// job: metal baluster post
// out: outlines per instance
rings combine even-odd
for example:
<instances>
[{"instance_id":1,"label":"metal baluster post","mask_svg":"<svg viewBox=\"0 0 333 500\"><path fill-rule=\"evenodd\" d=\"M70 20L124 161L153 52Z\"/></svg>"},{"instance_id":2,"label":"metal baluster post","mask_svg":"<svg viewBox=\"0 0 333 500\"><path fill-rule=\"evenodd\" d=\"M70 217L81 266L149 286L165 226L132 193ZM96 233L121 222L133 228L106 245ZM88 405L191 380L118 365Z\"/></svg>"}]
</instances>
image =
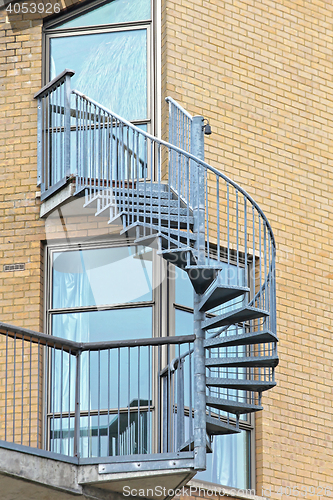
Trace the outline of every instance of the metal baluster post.
<instances>
[{"instance_id":1,"label":"metal baluster post","mask_svg":"<svg viewBox=\"0 0 333 500\"><path fill-rule=\"evenodd\" d=\"M204 343L205 333L201 326L202 322L205 318L205 314L199 311L199 305L202 297L194 291L194 333L196 336L194 343L194 455L194 469L203 471L206 467L206 388L205 365L205 354ZM193 200L194 232L197 236L196 247L198 254L198 265L204 265L205 261L205 209L204 168L197 164L192 166L199 171L196 177L198 181L197 185L192 186L198 191L194 193ZM204 120L202 116L197 116L193 118L192 127L192 154L204 161L204 139L203 126Z\"/></svg>"},{"instance_id":2,"label":"metal baluster post","mask_svg":"<svg viewBox=\"0 0 333 500\"><path fill-rule=\"evenodd\" d=\"M81 355L81 351L78 351L76 355L76 373L75 396L75 411L74 434L74 457L80 457L80 384L81 386L80 379L80 373Z\"/></svg>"},{"instance_id":3,"label":"metal baluster post","mask_svg":"<svg viewBox=\"0 0 333 500\"><path fill-rule=\"evenodd\" d=\"M70 163L70 107L71 87L71 83L70 78L75 74L74 71L67 71L65 78L65 91L64 114L64 167L65 176L69 176L71 172L70 173L71 168Z\"/></svg>"}]
</instances>

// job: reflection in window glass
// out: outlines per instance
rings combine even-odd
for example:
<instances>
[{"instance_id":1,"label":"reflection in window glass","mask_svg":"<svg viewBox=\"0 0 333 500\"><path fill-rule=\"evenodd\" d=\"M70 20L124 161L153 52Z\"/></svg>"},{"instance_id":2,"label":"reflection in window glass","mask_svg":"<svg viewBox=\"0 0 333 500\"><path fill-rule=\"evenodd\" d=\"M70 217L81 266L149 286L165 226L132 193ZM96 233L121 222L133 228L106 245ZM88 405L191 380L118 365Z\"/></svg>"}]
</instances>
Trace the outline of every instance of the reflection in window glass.
<instances>
[{"instance_id":1,"label":"reflection in window glass","mask_svg":"<svg viewBox=\"0 0 333 500\"><path fill-rule=\"evenodd\" d=\"M193 287L189 278L187 272L179 268L173 266L170 275L170 279L175 279L175 302L182 305L193 308Z\"/></svg>"},{"instance_id":2,"label":"reflection in window glass","mask_svg":"<svg viewBox=\"0 0 333 500\"><path fill-rule=\"evenodd\" d=\"M144 308L138 308L122 309L99 311L79 312L62 314L54 314L52 317L52 333L56 336L80 342L93 342L130 339L143 338L148 338L152 336L152 307L146 307Z\"/></svg>"},{"instance_id":3,"label":"reflection in window glass","mask_svg":"<svg viewBox=\"0 0 333 500\"><path fill-rule=\"evenodd\" d=\"M234 434L222 436L215 436L213 440L213 453L207 455L207 467L206 471L197 473L196 478L225 486L241 488L250 488L249 482L250 474L249 468L250 458L250 431L243 431L239 434Z\"/></svg>"},{"instance_id":4,"label":"reflection in window glass","mask_svg":"<svg viewBox=\"0 0 333 500\"><path fill-rule=\"evenodd\" d=\"M83 14L71 20L58 25L57 28L68 28L111 24L147 20L151 18L150 5L150 0L114 0L85 14Z\"/></svg>"},{"instance_id":5,"label":"reflection in window glass","mask_svg":"<svg viewBox=\"0 0 333 500\"><path fill-rule=\"evenodd\" d=\"M53 295L52 308L64 308L148 301L152 300L152 260L145 251L144 247L124 247L58 252L53 255Z\"/></svg>"},{"instance_id":6,"label":"reflection in window glass","mask_svg":"<svg viewBox=\"0 0 333 500\"><path fill-rule=\"evenodd\" d=\"M192 335L193 333L193 313L183 311L175 309L175 335L181 336L182 335Z\"/></svg>"},{"instance_id":7,"label":"reflection in window glass","mask_svg":"<svg viewBox=\"0 0 333 500\"><path fill-rule=\"evenodd\" d=\"M134 120L147 118L147 29L141 29L133 30L58 37L50 38L50 80L66 68L74 69L75 74L72 78L72 87L87 95L114 112L127 119Z\"/></svg>"}]
</instances>

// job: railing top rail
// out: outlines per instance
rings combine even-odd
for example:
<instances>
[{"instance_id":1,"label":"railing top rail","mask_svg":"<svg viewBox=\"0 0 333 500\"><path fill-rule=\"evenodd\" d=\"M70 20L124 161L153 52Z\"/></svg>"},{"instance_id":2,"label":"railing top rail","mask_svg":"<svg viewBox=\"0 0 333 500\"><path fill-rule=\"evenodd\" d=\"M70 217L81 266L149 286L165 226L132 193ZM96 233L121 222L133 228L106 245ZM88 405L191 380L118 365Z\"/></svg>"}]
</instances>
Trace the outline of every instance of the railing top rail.
<instances>
[{"instance_id":1,"label":"railing top rail","mask_svg":"<svg viewBox=\"0 0 333 500\"><path fill-rule=\"evenodd\" d=\"M51 336L44 333L38 332L28 329L0 322L0 335L8 336L12 338L21 339L35 343L43 346L47 345L51 345L59 349L62 349L67 352L71 351L71 353L75 354L82 349L80 349L80 343L66 339L60 338L55 336Z\"/></svg>"},{"instance_id":2,"label":"railing top rail","mask_svg":"<svg viewBox=\"0 0 333 500\"><path fill-rule=\"evenodd\" d=\"M75 74L75 71L69 69L65 69L58 75L52 80L44 86L36 93L34 95L34 99L43 97L48 93L55 88L64 81L67 75L71 77Z\"/></svg>"},{"instance_id":3,"label":"railing top rail","mask_svg":"<svg viewBox=\"0 0 333 500\"><path fill-rule=\"evenodd\" d=\"M192 115L188 112L176 101L171 97L169 96L165 98L165 101L172 104L178 109L186 116L191 120L193 119Z\"/></svg>"},{"instance_id":4,"label":"railing top rail","mask_svg":"<svg viewBox=\"0 0 333 500\"><path fill-rule=\"evenodd\" d=\"M12 338L27 340L37 344L45 346L46 345L75 354L84 351L96 351L106 349L127 347L150 346L191 343L196 339L195 335L189 335L169 337L150 338L106 341L100 342L77 342L23 328L0 322L0 335L8 336Z\"/></svg>"},{"instance_id":5,"label":"railing top rail","mask_svg":"<svg viewBox=\"0 0 333 500\"><path fill-rule=\"evenodd\" d=\"M97 102L76 90L72 90L72 93L86 100L106 113L110 114L114 118L129 128L150 140L173 151L182 155L203 167L212 173L221 178L232 186L244 196L257 211L265 222L272 241L273 247L276 248L275 238L270 224L264 213L255 201L242 187L232 180L230 178L207 163L199 159L195 156L174 145L156 137L144 131Z\"/></svg>"}]
</instances>

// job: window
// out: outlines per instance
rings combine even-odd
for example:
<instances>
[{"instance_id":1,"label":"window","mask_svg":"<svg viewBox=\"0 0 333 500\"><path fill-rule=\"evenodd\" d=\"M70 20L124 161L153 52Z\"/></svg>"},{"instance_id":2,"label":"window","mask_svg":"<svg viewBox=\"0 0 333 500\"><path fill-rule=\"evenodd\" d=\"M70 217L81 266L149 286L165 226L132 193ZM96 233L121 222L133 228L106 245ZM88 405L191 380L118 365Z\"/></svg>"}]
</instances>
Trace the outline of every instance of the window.
<instances>
[{"instance_id":1,"label":"window","mask_svg":"<svg viewBox=\"0 0 333 500\"><path fill-rule=\"evenodd\" d=\"M153 267L156 263L151 249L130 244L122 245L93 247L53 248L48 253L50 290L47 313L48 330L50 334L79 342L94 342L153 337L154 294L153 285ZM115 455L133 453L148 453L152 449L147 437L139 443L133 434L137 433L138 424L146 427L153 411L148 373L152 370L152 355L148 348L142 347L139 351L132 348L130 360L128 350L88 351L81 354L81 369L80 407L81 423L80 447L82 456ZM47 425L50 450L65 454L72 452L74 438L73 421L75 406L74 398L75 390L74 381L75 363L58 351L48 361L50 368L47 410ZM114 381L114 387L106 389L101 378ZM130 414L120 414L117 408L130 407ZM121 443L117 442L120 433Z\"/></svg>"},{"instance_id":2,"label":"window","mask_svg":"<svg viewBox=\"0 0 333 500\"><path fill-rule=\"evenodd\" d=\"M150 0L114 0L107 3L95 3L87 8L77 10L72 14L63 17L45 25L46 81L50 80L66 68L74 69L75 74L72 80L72 86L100 104L149 131L153 131L152 114L154 100L153 63L152 21L153 9Z\"/></svg>"}]
</instances>

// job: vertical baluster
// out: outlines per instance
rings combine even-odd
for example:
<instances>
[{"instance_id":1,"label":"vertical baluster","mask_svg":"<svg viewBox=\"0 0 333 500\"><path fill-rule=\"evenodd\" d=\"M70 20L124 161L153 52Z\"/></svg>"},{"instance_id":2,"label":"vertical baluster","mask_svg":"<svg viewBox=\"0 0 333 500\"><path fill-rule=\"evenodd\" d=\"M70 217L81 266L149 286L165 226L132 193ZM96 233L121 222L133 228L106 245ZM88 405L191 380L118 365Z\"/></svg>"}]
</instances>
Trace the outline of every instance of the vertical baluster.
<instances>
[{"instance_id":1,"label":"vertical baluster","mask_svg":"<svg viewBox=\"0 0 333 500\"><path fill-rule=\"evenodd\" d=\"M39 448L39 434L40 432L38 422L39 422L40 402L40 340L38 340L38 349L37 370L37 381L38 379L37 386L37 426L36 424L37 432L37 448ZM47 356L47 343L45 349ZM45 404L45 409L47 408L47 404ZM47 424L46 418L45 420L45 424ZM46 447L47 446L43 447L46 448ZM47 392L46 390L45 393Z\"/></svg>"},{"instance_id":2,"label":"vertical baluster","mask_svg":"<svg viewBox=\"0 0 333 500\"><path fill-rule=\"evenodd\" d=\"M130 390L131 370L131 349L132 348L128 347L128 386L127 390L128 394L128 400L127 417L127 421L128 433L130 430L130 401L131 403L130 396ZM128 438L127 443L127 453L128 455L132 453L134 451L130 449L130 441Z\"/></svg>"},{"instance_id":3,"label":"vertical baluster","mask_svg":"<svg viewBox=\"0 0 333 500\"><path fill-rule=\"evenodd\" d=\"M47 141L47 132L48 128L47 123L48 98L47 95L41 99L43 119L43 125L42 123L43 131L43 151L42 149L43 159L42 169L41 176L42 174L41 183L41 189L43 193L46 189L46 178L47 174L46 174L48 167Z\"/></svg>"},{"instance_id":4,"label":"vertical baluster","mask_svg":"<svg viewBox=\"0 0 333 500\"><path fill-rule=\"evenodd\" d=\"M81 351L76 352L76 362L75 395L75 411L74 434L74 456L80 458L80 427L81 427L80 423L81 418L80 413L80 398L81 376Z\"/></svg>"},{"instance_id":5,"label":"vertical baluster","mask_svg":"<svg viewBox=\"0 0 333 500\"><path fill-rule=\"evenodd\" d=\"M254 298L256 294L256 288L255 269L256 265L255 250L256 246L255 241L255 214L254 207L252 207L252 215L253 235L253 271L252 275L253 285L253 294ZM251 355L253 354L253 350L254 350L253 346L251 346ZM256 306L256 302L255 301L253 305Z\"/></svg>"},{"instance_id":6,"label":"vertical baluster","mask_svg":"<svg viewBox=\"0 0 333 500\"><path fill-rule=\"evenodd\" d=\"M68 358L68 364L69 362L68 371L68 438L67 453L69 457L70 455L70 431L71 411L71 360L72 356L71 349L69 349Z\"/></svg>"},{"instance_id":7,"label":"vertical baluster","mask_svg":"<svg viewBox=\"0 0 333 500\"><path fill-rule=\"evenodd\" d=\"M82 183L82 177L81 164L79 164L80 152L81 143L80 140L81 134L79 133L79 129L81 132L81 113L79 113L79 108L78 106L79 102L79 98L77 94L75 97L75 109L76 117L75 121L76 147L76 165L75 172L77 177L76 180L76 191L79 191L81 187Z\"/></svg>"},{"instance_id":8,"label":"vertical baluster","mask_svg":"<svg viewBox=\"0 0 333 500\"><path fill-rule=\"evenodd\" d=\"M70 115L70 97L71 99L70 77L68 73L65 78L65 83L64 87L65 91L64 106L64 120L65 138L64 161L64 176L68 177L71 172L70 157Z\"/></svg>"},{"instance_id":9,"label":"vertical baluster","mask_svg":"<svg viewBox=\"0 0 333 500\"><path fill-rule=\"evenodd\" d=\"M157 452L160 453L166 451L161 449L161 421L164 426L166 422L162 422L161 407L161 380L162 380L160 375L161 371L161 352L162 346L158 346L155 350L155 352L157 348L157 405L157 413L156 417L157 427Z\"/></svg>"},{"instance_id":10,"label":"vertical baluster","mask_svg":"<svg viewBox=\"0 0 333 500\"><path fill-rule=\"evenodd\" d=\"M193 419L192 398L192 360L191 345L189 342L188 346L189 354L189 365L188 369L189 383L189 439L191 440L194 433L193 432Z\"/></svg>"},{"instance_id":11,"label":"vertical baluster","mask_svg":"<svg viewBox=\"0 0 333 500\"><path fill-rule=\"evenodd\" d=\"M228 283L229 285L230 273L230 208L229 189L229 182L227 182L227 257L228 267L227 271L228 275L227 276Z\"/></svg>"},{"instance_id":12,"label":"vertical baluster","mask_svg":"<svg viewBox=\"0 0 333 500\"><path fill-rule=\"evenodd\" d=\"M120 379L121 381L120 372L121 374L120 367L120 348L117 349L118 353L118 400L117 419L118 428L117 431L117 455L120 455L120 384L121 386Z\"/></svg>"},{"instance_id":13,"label":"vertical baluster","mask_svg":"<svg viewBox=\"0 0 333 500\"><path fill-rule=\"evenodd\" d=\"M51 384L52 404L51 409L52 407L52 418L51 420L52 432L51 434L53 437L51 444L51 451L54 452L55 436L55 385L56 387L55 380L55 375L56 371L55 364L55 349L54 345L52 350L51 348L52 363Z\"/></svg>"},{"instance_id":14,"label":"vertical baluster","mask_svg":"<svg viewBox=\"0 0 333 500\"><path fill-rule=\"evenodd\" d=\"M148 404L147 425L147 453L150 454L152 449L151 444L151 428L150 424L151 420L151 365L150 367L151 359L151 348L150 344L147 348L148 352Z\"/></svg>"},{"instance_id":15,"label":"vertical baluster","mask_svg":"<svg viewBox=\"0 0 333 500\"><path fill-rule=\"evenodd\" d=\"M90 457L93 453L92 447L91 432L91 400L90 396L91 392L91 352L89 349L87 353L88 357L88 408L88 457ZM91 445L91 450L90 448Z\"/></svg>"},{"instance_id":16,"label":"vertical baluster","mask_svg":"<svg viewBox=\"0 0 333 500\"><path fill-rule=\"evenodd\" d=\"M220 177L216 176L216 188L217 192L216 196L217 202L217 259L220 264L221 249L220 248L220 216L219 197L220 197L219 192L219 178ZM228 209L229 207L229 199L227 198ZM228 226L228 235L229 233L229 224ZM229 248L229 241L228 243L228 250ZM228 220L228 225L229 223L229 218Z\"/></svg>"},{"instance_id":17,"label":"vertical baluster","mask_svg":"<svg viewBox=\"0 0 333 500\"><path fill-rule=\"evenodd\" d=\"M247 200L245 196L244 197L244 255L245 263L244 261L245 273L245 281L244 286L247 287L248 285L248 272L247 265L248 267L247 252ZM244 298L245 300L245 296L244 294Z\"/></svg>"},{"instance_id":18,"label":"vertical baluster","mask_svg":"<svg viewBox=\"0 0 333 500\"><path fill-rule=\"evenodd\" d=\"M38 97L37 106L37 125L38 123L37 132L37 186L41 186L42 178L43 156L43 135L44 131L43 124L43 99L40 97Z\"/></svg>"},{"instance_id":19,"label":"vertical baluster","mask_svg":"<svg viewBox=\"0 0 333 500\"><path fill-rule=\"evenodd\" d=\"M14 364L13 383L13 444L15 441L15 400L16 396L15 392L16 386L16 334L15 332L14 339Z\"/></svg>"},{"instance_id":20,"label":"vertical baluster","mask_svg":"<svg viewBox=\"0 0 333 500\"><path fill-rule=\"evenodd\" d=\"M108 396L107 419L107 444L108 456L112 455L111 454L110 439L110 412L111 400L110 402L111 397L110 393L111 387L111 374L110 351L110 347L108 350L108 382L107 386Z\"/></svg>"},{"instance_id":21,"label":"vertical baluster","mask_svg":"<svg viewBox=\"0 0 333 500\"><path fill-rule=\"evenodd\" d=\"M32 403L32 338L30 335L29 349L30 347L29 354L29 441L28 446L31 446L31 423ZM38 431L38 426L37 428L37 433ZM39 374L36 375L39 376Z\"/></svg>"},{"instance_id":22,"label":"vertical baluster","mask_svg":"<svg viewBox=\"0 0 333 500\"><path fill-rule=\"evenodd\" d=\"M98 457L102 456L101 455L101 449L100 430L100 405L101 385L100 379L101 375L101 371L100 354L100 349L98 349L98 366L97 370L98 376L98 429L97 433L98 439Z\"/></svg>"},{"instance_id":23,"label":"vertical baluster","mask_svg":"<svg viewBox=\"0 0 333 500\"><path fill-rule=\"evenodd\" d=\"M237 285L239 285L239 216L238 197L238 191L236 188L236 256L237 276Z\"/></svg>"},{"instance_id":24,"label":"vertical baluster","mask_svg":"<svg viewBox=\"0 0 333 500\"><path fill-rule=\"evenodd\" d=\"M8 385L8 330L6 330L6 358L5 365L6 363L5 376L5 441L7 441L7 416L8 396L8 391L7 393Z\"/></svg>"},{"instance_id":25,"label":"vertical baluster","mask_svg":"<svg viewBox=\"0 0 333 500\"><path fill-rule=\"evenodd\" d=\"M140 429L141 431L140 424L140 373L141 369L140 362L140 346L138 346L138 430L137 428L138 436L138 448L137 452L140 453L141 451L141 434Z\"/></svg>"},{"instance_id":26,"label":"vertical baluster","mask_svg":"<svg viewBox=\"0 0 333 500\"><path fill-rule=\"evenodd\" d=\"M209 232L209 208L208 189L208 176L206 172L205 187L205 201L206 221L206 245L207 253L208 265L210 261L210 251ZM218 210L219 212L219 208L218 206Z\"/></svg>"}]
</instances>

